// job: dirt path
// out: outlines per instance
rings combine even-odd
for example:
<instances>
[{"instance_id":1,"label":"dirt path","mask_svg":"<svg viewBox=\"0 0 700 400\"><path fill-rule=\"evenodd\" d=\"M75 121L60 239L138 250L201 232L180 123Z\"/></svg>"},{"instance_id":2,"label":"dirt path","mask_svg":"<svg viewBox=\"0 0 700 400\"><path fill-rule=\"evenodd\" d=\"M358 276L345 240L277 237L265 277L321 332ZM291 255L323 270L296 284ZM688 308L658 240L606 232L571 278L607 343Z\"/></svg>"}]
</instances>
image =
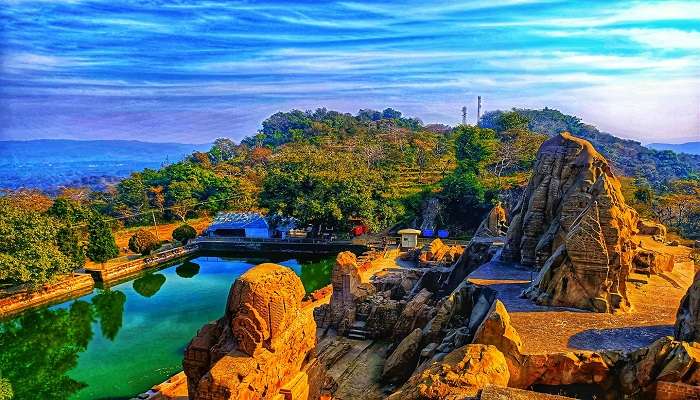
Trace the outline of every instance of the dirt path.
<instances>
[{"instance_id":1,"label":"dirt path","mask_svg":"<svg viewBox=\"0 0 700 400\"><path fill-rule=\"evenodd\" d=\"M630 313L603 314L563 308L539 306L526 299L520 298L520 294L528 285L533 275L531 271L509 264L491 262L484 265L469 275L468 279L474 283L491 287L499 292L498 296L508 309L513 325L520 335L524 343L524 350L528 353L552 352L579 349L591 350L618 349L628 350L648 345L660 337L672 334L677 309L681 299L692 282L694 272L689 265L678 267L665 277L652 276L648 284L638 286L630 283L628 293L634 308Z\"/></svg>"}]
</instances>

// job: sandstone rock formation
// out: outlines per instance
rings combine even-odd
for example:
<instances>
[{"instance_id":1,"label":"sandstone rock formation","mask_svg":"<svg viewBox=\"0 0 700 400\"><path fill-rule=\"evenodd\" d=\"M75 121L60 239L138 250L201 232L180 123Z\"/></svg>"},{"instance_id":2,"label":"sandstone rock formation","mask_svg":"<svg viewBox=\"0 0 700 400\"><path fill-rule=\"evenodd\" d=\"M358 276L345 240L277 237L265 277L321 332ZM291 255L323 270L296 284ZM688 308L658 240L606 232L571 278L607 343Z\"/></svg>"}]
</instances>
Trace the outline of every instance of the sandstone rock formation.
<instances>
[{"instance_id":1,"label":"sandstone rock formation","mask_svg":"<svg viewBox=\"0 0 700 400\"><path fill-rule=\"evenodd\" d=\"M509 372L504 356L496 347L487 345L466 345L451 352L439 363L433 364L423 371L415 375L396 392L390 396L388 400L438 399L463 399L477 396L486 385L508 386Z\"/></svg>"},{"instance_id":2,"label":"sandstone rock formation","mask_svg":"<svg viewBox=\"0 0 700 400\"><path fill-rule=\"evenodd\" d=\"M677 340L700 342L700 271L695 275L693 283L688 290L686 294L682 299L676 317L676 321L674 331L674 335Z\"/></svg>"},{"instance_id":3,"label":"sandstone rock formation","mask_svg":"<svg viewBox=\"0 0 700 400\"><path fill-rule=\"evenodd\" d=\"M402 381L409 377L412 372L415 368L418 360L422 336L422 332L420 328L416 328L400 342L396 349L390 354L385 363L382 374L382 379L386 381Z\"/></svg>"},{"instance_id":4,"label":"sandstone rock formation","mask_svg":"<svg viewBox=\"0 0 700 400\"><path fill-rule=\"evenodd\" d=\"M332 292L330 304L317 308L314 312L314 316L318 325L323 328L334 327L340 335L345 335L356 319L356 304L374 291L371 285L363 284L361 280L357 263L357 257L352 252L346 251L338 254L331 276Z\"/></svg>"},{"instance_id":5,"label":"sandstone rock formation","mask_svg":"<svg viewBox=\"0 0 700 400\"><path fill-rule=\"evenodd\" d=\"M605 159L587 141L563 133L546 141L539 150L533 176L520 202L513 211L515 215L508 230L506 245L503 252L504 258L540 269L540 273L525 295L541 304L573 307L602 312L609 312L629 308L625 283L632 266L634 245L630 239L636 231L638 217L636 212L626 205L618 182Z\"/></svg>"},{"instance_id":6,"label":"sandstone rock formation","mask_svg":"<svg viewBox=\"0 0 700 400\"><path fill-rule=\"evenodd\" d=\"M510 324L510 319L505 308L497 299L474 336L473 344L493 345L504 355L509 371L508 387L527 388L540 385L549 386L589 386L589 390L604 394L611 399L627 396L648 396L653 393L656 382L662 381L694 385L700 384L700 344L677 341L669 337L659 339L649 346L627 353L612 351L593 352L589 351L582 351L542 354L523 354L519 336Z\"/></svg>"},{"instance_id":7,"label":"sandstone rock formation","mask_svg":"<svg viewBox=\"0 0 700 400\"><path fill-rule=\"evenodd\" d=\"M665 241L667 231L666 227L662 224L646 219L640 219L637 224L637 228L640 234L652 236L656 240L661 242Z\"/></svg>"},{"instance_id":8,"label":"sandstone rock formation","mask_svg":"<svg viewBox=\"0 0 700 400\"><path fill-rule=\"evenodd\" d=\"M441 239L437 238L432 241L425 249L423 249L418 257L419 262L424 264L432 262L437 263L451 263L457 260L462 254L465 249L461 246L450 246L445 244Z\"/></svg>"},{"instance_id":9,"label":"sandstone rock formation","mask_svg":"<svg viewBox=\"0 0 700 400\"><path fill-rule=\"evenodd\" d=\"M309 311L301 309L300 305L304 294L304 288L299 278L288 268L274 264L261 264L251 269L237 279L231 288L224 316L216 322L205 325L187 347L183 364L188 384L189 398L210 400L229 399L272 399L281 394L290 399L318 398L316 382L322 372L314 356L316 343L316 325Z\"/></svg>"},{"instance_id":10,"label":"sandstone rock formation","mask_svg":"<svg viewBox=\"0 0 700 400\"><path fill-rule=\"evenodd\" d=\"M499 201L490 211L481 223L476 231L475 236L479 237L502 236L505 234L508 228L507 223L507 213Z\"/></svg>"}]
</instances>

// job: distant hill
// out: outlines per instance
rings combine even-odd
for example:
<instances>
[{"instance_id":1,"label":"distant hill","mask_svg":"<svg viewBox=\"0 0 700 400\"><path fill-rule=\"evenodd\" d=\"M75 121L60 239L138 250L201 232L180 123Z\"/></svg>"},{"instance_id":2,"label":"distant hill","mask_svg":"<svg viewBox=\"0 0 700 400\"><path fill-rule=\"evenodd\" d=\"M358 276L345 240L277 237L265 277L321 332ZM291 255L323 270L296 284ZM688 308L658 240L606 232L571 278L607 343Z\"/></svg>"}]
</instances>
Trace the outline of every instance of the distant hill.
<instances>
[{"instance_id":1,"label":"distant hill","mask_svg":"<svg viewBox=\"0 0 700 400\"><path fill-rule=\"evenodd\" d=\"M88 186L94 189L103 189L107 184L115 182L133 172L147 168L160 168L163 164L177 162L194 151L205 151L211 148L209 144L156 143L126 140L57 140L43 139L26 141L0 141L0 188L37 188L51 192L62 186Z\"/></svg>"},{"instance_id":2,"label":"distant hill","mask_svg":"<svg viewBox=\"0 0 700 400\"><path fill-rule=\"evenodd\" d=\"M679 178L686 178L692 174L700 172L700 155L679 153L669 150L658 150L642 146L640 142L620 138L598 130L595 126L583 123L580 118L564 114L557 110L548 108L540 110L524 109L512 109L516 112L528 118L529 122L528 126L531 131L553 136L561 132L566 131L590 141L598 151L610 161L615 172L627 176L643 176L654 186L659 187L671 180ZM480 121L480 126L496 129L498 117L503 111L498 110L485 113Z\"/></svg>"},{"instance_id":3,"label":"distant hill","mask_svg":"<svg viewBox=\"0 0 700 400\"><path fill-rule=\"evenodd\" d=\"M658 150L670 150L679 153L685 153L689 154L700 155L700 142L688 142L686 143L677 144L657 143L651 143L647 145L647 147Z\"/></svg>"}]
</instances>

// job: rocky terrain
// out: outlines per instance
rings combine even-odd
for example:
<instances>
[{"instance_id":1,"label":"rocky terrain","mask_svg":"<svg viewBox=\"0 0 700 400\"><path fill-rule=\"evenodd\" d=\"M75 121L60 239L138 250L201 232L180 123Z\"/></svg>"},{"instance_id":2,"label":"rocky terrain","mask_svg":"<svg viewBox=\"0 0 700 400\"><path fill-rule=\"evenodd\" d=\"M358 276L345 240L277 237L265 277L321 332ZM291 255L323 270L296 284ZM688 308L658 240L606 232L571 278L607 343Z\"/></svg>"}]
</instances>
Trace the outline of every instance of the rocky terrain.
<instances>
[{"instance_id":1,"label":"rocky terrain","mask_svg":"<svg viewBox=\"0 0 700 400\"><path fill-rule=\"evenodd\" d=\"M340 252L333 270L331 287L306 297L298 278L285 267L269 264L258 265L239 278L232 287L223 318L202 328L186 349L184 365L190 399L486 399L639 398L678 399L700 397L700 321L700 275L692 282L693 265L677 257L685 250L681 245L666 253L664 226L641 220L625 201L605 159L583 140L564 134L546 141L540 150L535 172L513 216L505 238L500 235L506 224L505 210L496 205L481 224L480 234L461 250L437 241L410 254L390 251L360 265L354 253ZM586 348L580 348L578 337L589 337Z\"/></svg>"}]
</instances>

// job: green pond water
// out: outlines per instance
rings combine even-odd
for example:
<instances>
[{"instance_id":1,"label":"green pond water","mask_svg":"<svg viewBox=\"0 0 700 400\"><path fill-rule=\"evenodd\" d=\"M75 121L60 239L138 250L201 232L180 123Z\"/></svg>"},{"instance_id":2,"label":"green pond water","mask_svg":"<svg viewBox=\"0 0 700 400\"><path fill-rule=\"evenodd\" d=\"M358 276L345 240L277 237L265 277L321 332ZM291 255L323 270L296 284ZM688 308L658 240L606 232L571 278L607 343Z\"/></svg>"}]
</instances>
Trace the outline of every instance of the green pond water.
<instances>
[{"instance_id":1,"label":"green pond water","mask_svg":"<svg viewBox=\"0 0 700 400\"><path fill-rule=\"evenodd\" d=\"M214 256L200 256L142 276L107 289L95 289L91 294L47 308L25 312L17 317L0 322L0 375L11 382L17 399L113 399L130 398L180 371L184 348L202 324L222 317L229 288L233 281L252 266L265 261L273 261L290 267L299 275L308 293L329 283L334 258L303 261L294 259L271 260Z\"/></svg>"}]
</instances>

